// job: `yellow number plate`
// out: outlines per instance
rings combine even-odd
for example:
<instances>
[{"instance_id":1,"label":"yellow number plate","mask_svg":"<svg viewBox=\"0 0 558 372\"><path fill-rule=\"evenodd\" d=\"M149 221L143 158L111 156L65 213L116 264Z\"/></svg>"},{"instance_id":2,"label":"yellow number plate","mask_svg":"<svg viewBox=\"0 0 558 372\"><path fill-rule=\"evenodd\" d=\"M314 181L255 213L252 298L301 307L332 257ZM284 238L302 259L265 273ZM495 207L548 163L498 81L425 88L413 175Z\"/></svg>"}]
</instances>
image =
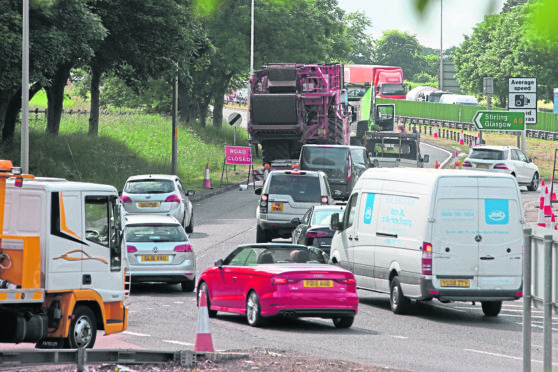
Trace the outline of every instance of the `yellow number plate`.
<instances>
[{"instance_id":1,"label":"yellow number plate","mask_svg":"<svg viewBox=\"0 0 558 372\"><path fill-rule=\"evenodd\" d=\"M159 207L159 202L138 202L138 207L144 208L148 207L147 208Z\"/></svg>"},{"instance_id":2,"label":"yellow number plate","mask_svg":"<svg viewBox=\"0 0 558 372\"><path fill-rule=\"evenodd\" d=\"M163 255L159 256L143 256L142 258L142 262L168 262L169 260L169 256Z\"/></svg>"},{"instance_id":3,"label":"yellow number plate","mask_svg":"<svg viewBox=\"0 0 558 372\"><path fill-rule=\"evenodd\" d=\"M477 166L475 167L479 168L488 169L489 167L489 165L487 164L477 164Z\"/></svg>"},{"instance_id":4,"label":"yellow number plate","mask_svg":"<svg viewBox=\"0 0 558 372\"><path fill-rule=\"evenodd\" d=\"M471 281L467 280L446 279L440 281L442 287L468 287L470 286L470 282Z\"/></svg>"},{"instance_id":5,"label":"yellow number plate","mask_svg":"<svg viewBox=\"0 0 558 372\"><path fill-rule=\"evenodd\" d=\"M333 287L333 282L330 280L304 280L303 285L305 287L311 287L309 288L318 287Z\"/></svg>"},{"instance_id":6,"label":"yellow number plate","mask_svg":"<svg viewBox=\"0 0 558 372\"><path fill-rule=\"evenodd\" d=\"M271 211L274 212L283 212L283 203L282 203L275 202L271 203Z\"/></svg>"}]
</instances>

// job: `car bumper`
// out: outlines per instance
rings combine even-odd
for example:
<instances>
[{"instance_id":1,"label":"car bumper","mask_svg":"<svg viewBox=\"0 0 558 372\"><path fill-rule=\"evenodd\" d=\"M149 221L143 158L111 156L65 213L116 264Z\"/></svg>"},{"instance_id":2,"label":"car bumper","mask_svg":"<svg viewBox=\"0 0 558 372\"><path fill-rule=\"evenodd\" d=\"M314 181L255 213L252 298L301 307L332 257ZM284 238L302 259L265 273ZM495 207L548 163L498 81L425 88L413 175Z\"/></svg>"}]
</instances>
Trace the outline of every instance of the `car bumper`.
<instances>
[{"instance_id":1,"label":"car bumper","mask_svg":"<svg viewBox=\"0 0 558 372\"><path fill-rule=\"evenodd\" d=\"M182 264L176 265L136 264L130 264L129 268L131 276L133 282L155 282L159 281L164 282L181 282L189 280L194 280L196 275L196 268L194 260L186 260Z\"/></svg>"},{"instance_id":2,"label":"car bumper","mask_svg":"<svg viewBox=\"0 0 558 372\"><path fill-rule=\"evenodd\" d=\"M311 296L306 293L295 294L286 292L282 294L276 293L260 296L261 312L262 316L266 317L278 315L284 315L298 317L320 317L329 318L341 316L353 316L357 314L358 310L358 295L355 293L336 293L334 294L325 292L320 294L312 294Z\"/></svg>"},{"instance_id":3,"label":"car bumper","mask_svg":"<svg viewBox=\"0 0 558 372\"><path fill-rule=\"evenodd\" d=\"M522 288L514 289L496 290L498 289L481 289L459 288L435 288L432 283L432 279L423 279L421 282L421 292L423 295L423 299L434 298L444 301L502 301L517 300L522 297Z\"/></svg>"}]
</instances>

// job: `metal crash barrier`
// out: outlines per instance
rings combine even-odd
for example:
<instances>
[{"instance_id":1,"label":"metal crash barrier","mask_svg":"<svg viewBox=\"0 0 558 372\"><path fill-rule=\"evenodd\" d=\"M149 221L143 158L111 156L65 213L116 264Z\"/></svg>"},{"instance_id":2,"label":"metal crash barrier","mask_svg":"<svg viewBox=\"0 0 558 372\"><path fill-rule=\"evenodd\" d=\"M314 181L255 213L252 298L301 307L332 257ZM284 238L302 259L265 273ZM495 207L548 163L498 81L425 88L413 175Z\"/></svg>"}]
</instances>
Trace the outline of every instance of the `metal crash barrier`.
<instances>
[{"instance_id":1,"label":"metal crash barrier","mask_svg":"<svg viewBox=\"0 0 558 372\"><path fill-rule=\"evenodd\" d=\"M523 372L531 372L531 305L543 309L543 353L544 357L543 366L544 372L552 370L552 311L557 311L558 286L556 272L558 268L558 231L538 226L524 229L524 260L523 265L524 269L523 288Z\"/></svg>"}]
</instances>

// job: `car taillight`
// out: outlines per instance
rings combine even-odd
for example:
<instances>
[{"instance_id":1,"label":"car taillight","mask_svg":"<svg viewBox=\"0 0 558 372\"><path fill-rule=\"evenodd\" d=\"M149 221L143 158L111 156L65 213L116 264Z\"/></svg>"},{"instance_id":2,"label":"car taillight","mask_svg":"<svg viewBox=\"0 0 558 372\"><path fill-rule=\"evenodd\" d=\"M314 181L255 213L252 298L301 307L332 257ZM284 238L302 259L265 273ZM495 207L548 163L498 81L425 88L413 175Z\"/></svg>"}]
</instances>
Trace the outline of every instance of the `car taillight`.
<instances>
[{"instance_id":1,"label":"car taillight","mask_svg":"<svg viewBox=\"0 0 558 372\"><path fill-rule=\"evenodd\" d=\"M261 194L260 205L260 213L267 213L268 207L268 194L263 194L262 196Z\"/></svg>"},{"instance_id":2,"label":"car taillight","mask_svg":"<svg viewBox=\"0 0 558 372\"><path fill-rule=\"evenodd\" d=\"M329 198L328 196L322 196L321 200L321 204L328 204Z\"/></svg>"},{"instance_id":3,"label":"car taillight","mask_svg":"<svg viewBox=\"0 0 558 372\"><path fill-rule=\"evenodd\" d=\"M470 161L465 161L462 163L462 167L472 167L472 165Z\"/></svg>"},{"instance_id":4,"label":"car taillight","mask_svg":"<svg viewBox=\"0 0 558 372\"><path fill-rule=\"evenodd\" d=\"M493 166L493 169L498 169L507 170L509 169L507 165L504 163L498 163Z\"/></svg>"},{"instance_id":5,"label":"car taillight","mask_svg":"<svg viewBox=\"0 0 558 372\"><path fill-rule=\"evenodd\" d=\"M432 275L432 247L431 243L423 242L422 253L422 274L425 275Z\"/></svg>"},{"instance_id":6,"label":"car taillight","mask_svg":"<svg viewBox=\"0 0 558 372\"><path fill-rule=\"evenodd\" d=\"M288 284L288 280L285 278L277 277L273 277L272 279L271 277L271 282L273 285L277 285Z\"/></svg>"},{"instance_id":7,"label":"car taillight","mask_svg":"<svg viewBox=\"0 0 558 372\"><path fill-rule=\"evenodd\" d=\"M173 194L169 196L165 199L165 202L178 203L182 202L181 201L181 199L177 194Z\"/></svg>"},{"instance_id":8,"label":"car taillight","mask_svg":"<svg viewBox=\"0 0 558 372\"><path fill-rule=\"evenodd\" d=\"M192 246L189 244L182 244L184 245L179 245L174 247L173 251L180 252L192 252Z\"/></svg>"},{"instance_id":9,"label":"car taillight","mask_svg":"<svg viewBox=\"0 0 558 372\"><path fill-rule=\"evenodd\" d=\"M126 248L127 248L127 252L137 252L137 248L136 247L131 245L127 245Z\"/></svg>"},{"instance_id":10,"label":"car taillight","mask_svg":"<svg viewBox=\"0 0 558 372\"><path fill-rule=\"evenodd\" d=\"M121 198L120 198L122 203L131 203L132 201L130 197L126 196L121 196Z\"/></svg>"},{"instance_id":11,"label":"car taillight","mask_svg":"<svg viewBox=\"0 0 558 372\"><path fill-rule=\"evenodd\" d=\"M336 279L337 282L343 284L352 285L356 285L356 280L353 278L349 278L345 279Z\"/></svg>"},{"instance_id":12,"label":"car taillight","mask_svg":"<svg viewBox=\"0 0 558 372\"><path fill-rule=\"evenodd\" d=\"M326 237L328 236L328 232L324 231L308 231L307 233L307 237L311 238Z\"/></svg>"}]
</instances>

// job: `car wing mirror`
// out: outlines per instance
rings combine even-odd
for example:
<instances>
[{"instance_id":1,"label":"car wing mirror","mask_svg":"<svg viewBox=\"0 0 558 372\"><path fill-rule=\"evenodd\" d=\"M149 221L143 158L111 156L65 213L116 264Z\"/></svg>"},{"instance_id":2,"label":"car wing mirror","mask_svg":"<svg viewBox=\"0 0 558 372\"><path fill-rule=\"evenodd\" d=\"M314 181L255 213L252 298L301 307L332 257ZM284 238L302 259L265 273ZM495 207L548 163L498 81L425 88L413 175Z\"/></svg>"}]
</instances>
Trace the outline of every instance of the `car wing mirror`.
<instances>
[{"instance_id":1,"label":"car wing mirror","mask_svg":"<svg viewBox=\"0 0 558 372\"><path fill-rule=\"evenodd\" d=\"M528 158L528 163L532 163L533 161L533 159L532 158Z\"/></svg>"},{"instance_id":2,"label":"car wing mirror","mask_svg":"<svg viewBox=\"0 0 558 372\"><path fill-rule=\"evenodd\" d=\"M342 230L342 222L339 221L339 213L335 213L331 215L330 224L330 229L333 230Z\"/></svg>"},{"instance_id":3,"label":"car wing mirror","mask_svg":"<svg viewBox=\"0 0 558 372\"><path fill-rule=\"evenodd\" d=\"M223 260L221 259L217 259L219 260L215 261L214 265L216 266L220 269L221 269L223 265Z\"/></svg>"},{"instance_id":4,"label":"car wing mirror","mask_svg":"<svg viewBox=\"0 0 558 372\"><path fill-rule=\"evenodd\" d=\"M291 219L291 223L296 224L297 224L297 225L301 223L301 221L299 217L294 217L296 218Z\"/></svg>"},{"instance_id":5,"label":"car wing mirror","mask_svg":"<svg viewBox=\"0 0 558 372\"><path fill-rule=\"evenodd\" d=\"M342 192L339 190L334 190L333 192L333 196L337 198L341 197L342 196Z\"/></svg>"},{"instance_id":6,"label":"car wing mirror","mask_svg":"<svg viewBox=\"0 0 558 372\"><path fill-rule=\"evenodd\" d=\"M428 163L429 161L429 155L427 154L423 156L423 161L424 163Z\"/></svg>"},{"instance_id":7,"label":"car wing mirror","mask_svg":"<svg viewBox=\"0 0 558 372\"><path fill-rule=\"evenodd\" d=\"M188 189L186 195L189 196L193 196L195 194L195 190L191 189L189 191Z\"/></svg>"},{"instance_id":8,"label":"car wing mirror","mask_svg":"<svg viewBox=\"0 0 558 372\"><path fill-rule=\"evenodd\" d=\"M260 187L258 188L256 188L254 192L255 192L256 195L261 195L262 192L262 188Z\"/></svg>"}]
</instances>

